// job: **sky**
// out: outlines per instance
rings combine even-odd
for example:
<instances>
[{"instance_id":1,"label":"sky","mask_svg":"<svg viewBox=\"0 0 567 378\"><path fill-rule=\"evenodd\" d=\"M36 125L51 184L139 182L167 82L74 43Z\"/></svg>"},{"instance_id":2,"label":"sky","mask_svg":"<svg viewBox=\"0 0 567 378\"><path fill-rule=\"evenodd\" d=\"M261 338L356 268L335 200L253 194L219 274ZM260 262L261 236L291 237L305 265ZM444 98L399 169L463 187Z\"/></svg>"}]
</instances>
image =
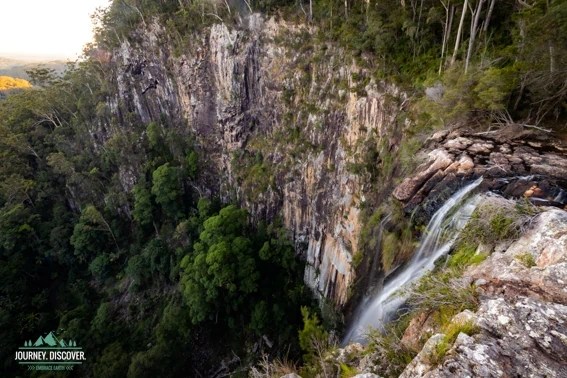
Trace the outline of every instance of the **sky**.
<instances>
[{"instance_id":1,"label":"sky","mask_svg":"<svg viewBox=\"0 0 567 378\"><path fill-rule=\"evenodd\" d=\"M92 23L90 16L97 8L107 6L111 0L0 0L0 12L2 16L0 20L0 57L23 59L66 59L75 60L82 52L83 46L92 40Z\"/></svg>"}]
</instances>

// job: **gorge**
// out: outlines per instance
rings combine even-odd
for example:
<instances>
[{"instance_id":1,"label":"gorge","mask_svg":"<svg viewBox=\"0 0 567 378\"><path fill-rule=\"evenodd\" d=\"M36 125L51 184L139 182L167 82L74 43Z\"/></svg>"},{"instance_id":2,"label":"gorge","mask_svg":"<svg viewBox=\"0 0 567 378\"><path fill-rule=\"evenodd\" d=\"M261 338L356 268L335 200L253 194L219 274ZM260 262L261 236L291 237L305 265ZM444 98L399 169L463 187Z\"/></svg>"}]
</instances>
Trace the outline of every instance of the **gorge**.
<instances>
[{"instance_id":1,"label":"gorge","mask_svg":"<svg viewBox=\"0 0 567 378\"><path fill-rule=\"evenodd\" d=\"M43 72L30 88L0 99L2 160L0 167L0 328L5 338L0 357L6 377L23 374L13 362L13 352L27 340L54 331L81 344L87 358L76 374L88 377L194 376L199 377L249 376L326 377L565 376L567 357L567 268L567 178L565 1L470 1L470 5L450 1L219 1L117 0L98 15L96 41L85 49L85 57L61 76Z\"/></svg>"}]
</instances>

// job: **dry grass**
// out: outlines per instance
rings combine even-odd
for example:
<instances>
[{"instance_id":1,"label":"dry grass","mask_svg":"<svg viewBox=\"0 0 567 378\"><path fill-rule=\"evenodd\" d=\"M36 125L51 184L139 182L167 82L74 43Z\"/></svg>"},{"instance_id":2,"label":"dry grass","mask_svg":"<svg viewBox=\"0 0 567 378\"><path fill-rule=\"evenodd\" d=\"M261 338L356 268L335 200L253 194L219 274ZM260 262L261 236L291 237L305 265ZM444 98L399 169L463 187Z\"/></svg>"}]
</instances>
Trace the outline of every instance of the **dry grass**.
<instances>
[{"instance_id":1,"label":"dry grass","mask_svg":"<svg viewBox=\"0 0 567 378\"><path fill-rule=\"evenodd\" d=\"M286 358L276 358L270 361L269 357L267 355L263 355L261 360L256 366L252 367L249 373L249 378L278 378L287 374L296 373L297 371L297 367L295 363L291 361Z\"/></svg>"}]
</instances>

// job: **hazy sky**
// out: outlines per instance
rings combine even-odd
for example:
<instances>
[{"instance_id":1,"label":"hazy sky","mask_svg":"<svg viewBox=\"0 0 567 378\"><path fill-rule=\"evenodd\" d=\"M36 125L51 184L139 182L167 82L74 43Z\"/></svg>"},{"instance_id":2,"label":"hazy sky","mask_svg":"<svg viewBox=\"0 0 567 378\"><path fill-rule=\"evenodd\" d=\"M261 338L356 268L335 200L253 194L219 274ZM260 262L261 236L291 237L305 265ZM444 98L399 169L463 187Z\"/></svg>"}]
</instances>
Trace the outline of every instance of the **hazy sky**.
<instances>
[{"instance_id":1,"label":"hazy sky","mask_svg":"<svg viewBox=\"0 0 567 378\"><path fill-rule=\"evenodd\" d=\"M83 45L92 39L92 25L90 17L97 7L109 5L110 0L0 0L0 56L20 58L27 57L41 57L74 59L81 54Z\"/></svg>"}]
</instances>

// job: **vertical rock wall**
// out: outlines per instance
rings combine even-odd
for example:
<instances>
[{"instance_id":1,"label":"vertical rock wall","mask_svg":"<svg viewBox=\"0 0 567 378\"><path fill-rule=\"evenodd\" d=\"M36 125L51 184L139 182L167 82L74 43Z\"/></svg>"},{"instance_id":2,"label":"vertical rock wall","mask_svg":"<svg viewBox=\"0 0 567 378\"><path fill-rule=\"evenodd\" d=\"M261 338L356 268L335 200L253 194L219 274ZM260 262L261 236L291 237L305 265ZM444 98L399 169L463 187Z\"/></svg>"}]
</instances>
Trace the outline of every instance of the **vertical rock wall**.
<instances>
[{"instance_id":1,"label":"vertical rock wall","mask_svg":"<svg viewBox=\"0 0 567 378\"><path fill-rule=\"evenodd\" d=\"M353 281L352 257L357 252L361 223L361 208L367 189L386 190L380 183L370 182L364 174L353 169L369 146L394 148L392 140L405 97L397 88L370 80L368 73L358 67L336 46L310 43L314 32L306 27L263 19L253 14L240 28L231 28L218 23L195 36L182 46L180 56L173 56L174 44L163 28L154 23L130 41L126 41L112 54L111 63L118 90L113 108L118 112L128 111L137 113L142 124L167 121L165 127L177 127L182 134L194 134L202 158L201 191L238 201L257 219L271 219L280 215L292 234L298 251L304 254L308 264L305 273L305 282L322 296L342 306L348 298L348 287ZM251 190L255 183L235 168L235 157L246 152L261 158L268 184L257 192ZM134 74L133 67L143 62L143 73ZM123 183L125 190L129 190L132 184Z\"/></svg>"}]
</instances>

